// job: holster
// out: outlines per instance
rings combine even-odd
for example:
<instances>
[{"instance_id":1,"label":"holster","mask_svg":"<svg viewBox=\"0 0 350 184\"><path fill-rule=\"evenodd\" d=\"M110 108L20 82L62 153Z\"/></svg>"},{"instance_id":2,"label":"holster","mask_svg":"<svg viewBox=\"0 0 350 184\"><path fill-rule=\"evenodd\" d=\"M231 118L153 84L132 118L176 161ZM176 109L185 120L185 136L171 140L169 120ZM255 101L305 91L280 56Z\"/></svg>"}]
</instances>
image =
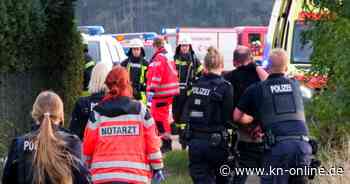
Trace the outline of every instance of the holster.
<instances>
[{"instance_id":1,"label":"holster","mask_svg":"<svg viewBox=\"0 0 350 184\"><path fill-rule=\"evenodd\" d=\"M264 149L266 150L270 150L276 143L275 135L272 135L274 134L270 131L272 130L268 130L265 134L264 139L263 137Z\"/></svg>"},{"instance_id":2,"label":"holster","mask_svg":"<svg viewBox=\"0 0 350 184\"><path fill-rule=\"evenodd\" d=\"M321 165L321 161L316 158L316 156L318 152L318 143L315 139L311 139L310 138L309 143L312 149L312 155L314 155L314 158L311 159L310 168L319 168ZM310 173L312 174L308 176L308 179L313 180L315 177L316 173Z\"/></svg>"},{"instance_id":3,"label":"holster","mask_svg":"<svg viewBox=\"0 0 350 184\"><path fill-rule=\"evenodd\" d=\"M213 132L209 132L197 131L191 130L188 128L187 130L186 128L185 135L186 139L189 140L194 138L201 139L207 139L211 147L216 147L223 146L224 148L228 148L229 146L229 135L227 131L226 130Z\"/></svg>"}]
</instances>

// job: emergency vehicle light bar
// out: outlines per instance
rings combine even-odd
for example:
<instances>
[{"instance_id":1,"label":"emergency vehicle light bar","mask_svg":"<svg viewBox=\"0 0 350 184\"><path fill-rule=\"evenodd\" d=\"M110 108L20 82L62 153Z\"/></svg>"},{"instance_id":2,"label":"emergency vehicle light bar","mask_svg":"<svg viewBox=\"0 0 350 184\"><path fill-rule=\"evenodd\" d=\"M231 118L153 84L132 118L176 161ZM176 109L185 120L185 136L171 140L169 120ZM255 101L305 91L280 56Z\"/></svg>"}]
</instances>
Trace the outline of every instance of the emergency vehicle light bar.
<instances>
[{"instance_id":1,"label":"emergency vehicle light bar","mask_svg":"<svg viewBox=\"0 0 350 184\"><path fill-rule=\"evenodd\" d=\"M105 31L103 27L104 26L78 26L78 30L83 33L91 35L99 35L105 33Z\"/></svg>"}]
</instances>

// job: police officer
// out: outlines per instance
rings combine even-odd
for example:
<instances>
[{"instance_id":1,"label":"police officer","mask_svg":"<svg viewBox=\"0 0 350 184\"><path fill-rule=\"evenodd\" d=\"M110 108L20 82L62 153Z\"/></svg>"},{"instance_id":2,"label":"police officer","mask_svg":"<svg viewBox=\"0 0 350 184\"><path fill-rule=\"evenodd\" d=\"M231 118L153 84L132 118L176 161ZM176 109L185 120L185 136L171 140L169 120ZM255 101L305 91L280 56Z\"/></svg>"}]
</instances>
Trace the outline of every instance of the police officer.
<instances>
[{"instance_id":1,"label":"police officer","mask_svg":"<svg viewBox=\"0 0 350 184\"><path fill-rule=\"evenodd\" d=\"M70 133L61 127L63 120L63 105L62 101L58 95L49 91L43 91L37 98L33 106L32 116L36 123L33 127L32 131L24 135L15 138L10 147L7 161L4 170L2 181L3 184L8 184L49 183L61 183L84 184L89 184L89 171L83 165L81 160L81 143L78 137Z\"/></svg>"},{"instance_id":2,"label":"police officer","mask_svg":"<svg viewBox=\"0 0 350 184\"><path fill-rule=\"evenodd\" d=\"M243 124L248 124L252 122L254 118L262 122L262 127L265 134L264 141L265 146L263 167L268 171L275 168L281 168L285 171L292 168L303 168L310 165L312 150L309 142L307 126L305 122L304 107L299 86L297 82L285 76L288 68L288 58L286 52L281 49L275 49L270 53L271 69L271 73L266 81L261 82L251 86L247 89L234 112L234 120ZM298 183L305 183L305 176L293 177L289 176L288 171L281 175L263 175L261 178L261 183L266 184L285 184L295 182L290 180L298 179Z\"/></svg>"},{"instance_id":3,"label":"police officer","mask_svg":"<svg viewBox=\"0 0 350 184\"><path fill-rule=\"evenodd\" d=\"M145 59L145 52L143 47L144 47L142 40L138 39L132 39L130 42L130 48L127 54L128 58L121 63L121 66L125 67L128 70L132 84L133 90L133 95L135 99L140 100L141 100L145 105L147 101L145 92L146 90L146 76L147 68L149 63Z\"/></svg>"},{"instance_id":4,"label":"police officer","mask_svg":"<svg viewBox=\"0 0 350 184\"><path fill-rule=\"evenodd\" d=\"M83 140L83 138L85 127L88 121L88 119L93 108L101 101L104 96L107 89L107 88L104 83L105 80L110 70L104 63L100 62L93 68L90 83L89 81L88 92L92 95L81 97L79 98L76 103L72 113L72 117L70 122L69 129L75 134L82 140Z\"/></svg>"},{"instance_id":5,"label":"police officer","mask_svg":"<svg viewBox=\"0 0 350 184\"><path fill-rule=\"evenodd\" d=\"M215 48L210 47L204 61L205 74L194 82L188 101L186 103L188 115L186 116L186 120L189 124L187 137L189 141L189 163L190 174L194 183L197 184L211 184L215 183L222 184L227 183L226 178L220 175L219 169L225 162L227 159L229 154L228 145L228 134L227 130L230 126L232 122L232 118L231 114L233 109L233 89L230 83L226 81L220 76L223 69L223 57Z\"/></svg>"},{"instance_id":6,"label":"police officer","mask_svg":"<svg viewBox=\"0 0 350 184\"><path fill-rule=\"evenodd\" d=\"M179 76L180 94L174 98L173 106L172 110L175 124L176 125L176 129L179 135L180 144L181 144L183 148L186 148L186 142L184 138L184 130L186 125L185 122L180 122L180 119L183 113L183 107L186 101L187 97L187 93L191 88L192 83L196 79L201 75L203 68L200 62L196 56L192 48L191 44L191 38L186 35L180 35L180 36L174 59Z\"/></svg>"},{"instance_id":7,"label":"police officer","mask_svg":"<svg viewBox=\"0 0 350 184\"><path fill-rule=\"evenodd\" d=\"M252 59L252 55L249 48L245 46L238 46L235 50L233 55L233 59L234 65L236 69L231 71L224 75L224 78L231 83L234 89L234 95L233 102L235 108L239 100L243 94L246 89L252 84L259 82L266 79L268 75L263 69L259 67L254 63ZM239 126L238 133L239 131L240 138L237 149L240 152L239 165L242 168L257 168L261 167L262 161L263 146L261 136L260 126L258 122L254 122L253 125L247 126ZM244 184L247 179L247 175L235 175L234 180L234 184ZM235 148L233 145L232 147L234 150Z\"/></svg>"}]
</instances>

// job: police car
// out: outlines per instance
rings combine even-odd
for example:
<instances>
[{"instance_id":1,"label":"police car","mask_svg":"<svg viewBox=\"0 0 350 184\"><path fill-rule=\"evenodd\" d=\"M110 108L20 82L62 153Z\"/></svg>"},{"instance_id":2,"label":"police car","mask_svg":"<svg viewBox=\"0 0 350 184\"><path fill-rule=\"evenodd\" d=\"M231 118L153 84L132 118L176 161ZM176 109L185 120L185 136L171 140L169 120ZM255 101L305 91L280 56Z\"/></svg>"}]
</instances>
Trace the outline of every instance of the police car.
<instances>
[{"instance_id":1,"label":"police car","mask_svg":"<svg viewBox=\"0 0 350 184\"><path fill-rule=\"evenodd\" d=\"M118 64L120 63L127 58L122 47L118 41L111 36L109 35L103 35L104 31L103 27L101 26L81 26L77 29L81 30L84 43L88 44L89 55L93 58L94 61L98 62L102 62L106 64L109 68L113 68L113 64Z\"/></svg>"}]
</instances>

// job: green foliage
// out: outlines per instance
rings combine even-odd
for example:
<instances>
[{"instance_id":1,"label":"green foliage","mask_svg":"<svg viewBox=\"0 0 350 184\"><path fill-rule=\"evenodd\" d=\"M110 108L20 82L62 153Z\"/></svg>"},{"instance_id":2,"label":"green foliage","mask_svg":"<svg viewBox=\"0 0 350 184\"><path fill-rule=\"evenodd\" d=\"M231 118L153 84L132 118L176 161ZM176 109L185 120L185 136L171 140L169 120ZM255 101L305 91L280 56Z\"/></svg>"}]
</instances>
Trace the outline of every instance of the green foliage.
<instances>
[{"instance_id":1,"label":"green foliage","mask_svg":"<svg viewBox=\"0 0 350 184\"><path fill-rule=\"evenodd\" d=\"M344 3L335 3L331 1L324 0L320 2L322 6L331 12L331 15L336 15L317 22L314 29L310 34L314 44L314 52L312 58L313 70L317 71L322 74L327 74L328 78L328 83L327 90L321 91L320 95L315 98L309 108L309 114L314 117L316 122L312 128L313 133L320 139L322 144L330 144L330 146L337 147L342 145L344 141L348 139L350 134L350 79L349 75L350 67L350 16L349 12L350 6L349 1L341 1Z\"/></svg>"},{"instance_id":2,"label":"green foliage","mask_svg":"<svg viewBox=\"0 0 350 184\"><path fill-rule=\"evenodd\" d=\"M0 72L17 71L23 71L32 65L33 61L38 60L40 51L39 44L42 33L45 30L44 17L40 10L40 2L35 0L2 0L0 3L0 25L1 23L0 32Z\"/></svg>"},{"instance_id":3,"label":"green foliage","mask_svg":"<svg viewBox=\"0 0 350 184\"><path fill-rule=\"evenodd\" d=\"M5 164L3 158L7 157L8 151L8 147L10 146L11 140L12 139L14 135L12 133L14 132L8 130L16 130L18 129L15 125L14 123L7 121L1 121L0 124L0 163L0 176L2 176L3 171Z\"/></svg>"},{"instance_id":4,"label":"green foliage","mask_svg":"<svg viewBox=\"0 0 350 184\"><path fill-rule=\"evenodd\" d=\"M35 71L43 72L43 77L38 80L46 81L30 92L36 94L38 90L48 89L53 90L59 94L64 100L66 116L70 114L74 102L81 92L83 69L83 56L81 38L74 21L75 0L1 0L0 5L0 73L15 73ZM32 86L36 81L32 81ZM31 109L26 109L27 113ZM12 90L8 93L14 93Z\"/></svg>"},{"instance_id":5,"label":"green foliage","mask_svg":"<svg viewBox=\"0 0 350 184\"><path fill-rule=\"evenodd\" d=\"M73 108L75 100L81 93L83 65L83 57L81 40L80 35L77 31L75 22L74 21L74 1L70 0L49 1L44 13L47 15L47 28L44 34L44 38L42 43L44 52L43 59L46 64L41 66L47 68L49 72L49 81L56 81L48 84L49 88L59 93L59 94L64 100L66 116L67 118Z\"/></svg>"}]
</instances>

